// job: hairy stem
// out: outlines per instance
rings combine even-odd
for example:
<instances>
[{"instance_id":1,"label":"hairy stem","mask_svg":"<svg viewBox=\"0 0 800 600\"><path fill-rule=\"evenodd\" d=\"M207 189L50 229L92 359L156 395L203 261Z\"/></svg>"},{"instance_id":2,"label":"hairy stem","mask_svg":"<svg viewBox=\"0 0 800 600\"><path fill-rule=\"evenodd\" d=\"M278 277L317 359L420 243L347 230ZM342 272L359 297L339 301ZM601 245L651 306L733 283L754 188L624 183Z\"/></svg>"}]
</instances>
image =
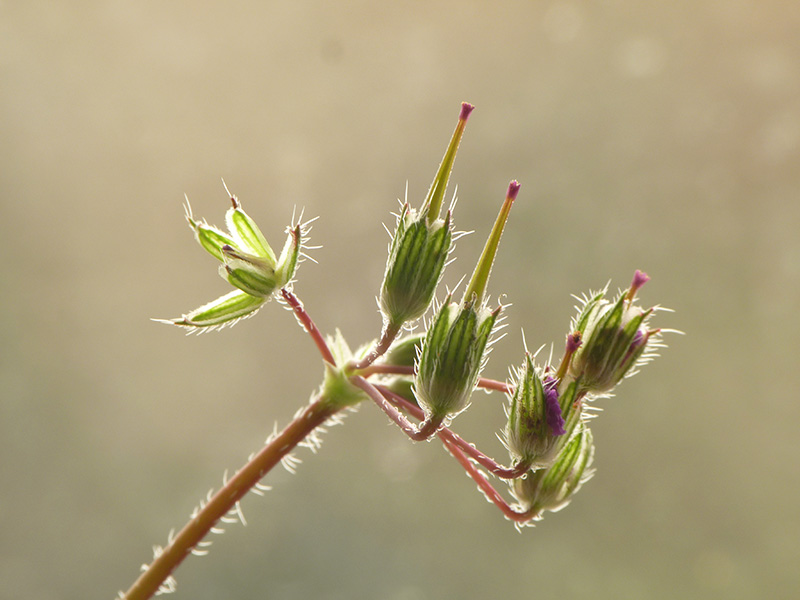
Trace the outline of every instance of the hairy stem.
<instances>
[{"instance_id":1,"label":"hairy stem","mask_svg":"<svg viewBox=\"0 0 800 600\"><path fill-rule=\"evenodd\" d=\"M124 595L124 600L146 600L154 595L162 584L186 557L219 521L223 517L236 506L237 502L245 495L285 456L303 439L341 408L322 397L317 397L287 425L285 429L273 439L232 477L184 527L158 557L153 561Z\"/></svg>"},{"instance_id":2,"label":"hairy stem","mask_svg":"<svg viewBox=\"0 0 800 600\"><path fill-rule=\"evenodd\" d=\"M532 510L520 512L514 509L492 485L485 476L475 466L456 444L452 441L448 439L443 439L444 444L447 449L462 466L476 483L480 491L492 502L499 508L506 518L519 523L523 523L531 520L537 517L538 513Z\"/></svg>"},{"instance_id":3,"label":"hairy stem","mask_svg":"<svg viewBox=\"0 0 800 600\"><path fill-rule=\"evenodd\" d=\"M510 394L513 392L513 387L504 382L482 377L479 377L476 387L489 390L498 391L503 393Z\"/></svg>"},{"instance_id":4,"label":"hairy stem","mask_svg":"<svg viewBox=\"0 0 800 600\"><path fill-rule=\"evenodd\" d=\"M290 306L294 312L298 321L307 333L311 336L324 360L333 366L335 364L335 360L321 333L310 316L305 310L299 299L291 292L284 288L281 289L282 296Z\"/></svg>"},{"instance_id":5,"label":"hairy stem","mask_svg":"<svg viewBox=\"0 0 800 600\"><path fill-rule=\"evenodd\" d=\"M367 393L370 397L401 429L410 438L415 441L421 441L429 439L433 435L434 435L441 425L441 421L426 419L419 408L414 407L419 412L420 424L415 426L390 402L384 397L383 393L361 376L353 376L350 380L353 384Z\"/></svg>"},{"instance_id":6,"label":"hairy stem","mask_svg":"<svg viewBox=\"0 0 800 600\"><path fill-rule=\"evenodd\" d=\"M535 510L519 511L512 507L492 485L485 476L471 461L464 451L468 448L487 459L496 466L497 470L504 471L513 476L508 478L518 477L527 472L527 467L520 473L515 472L522 468L521 464L511 469L497 465L493 460L476 450L461 438L445 427L438 430L437 434L450 454L454 457L476 483L480 491L503 512L507 518L519 523L530 521L539 515ZM420 409L384 387L379 385L380 390L371 385L382 401L370 394L383 410L392 416L386 408L384 404L397 411L387 398L382 398L381 394L385 394L416 418L420 418L424 415ZM403 425L396 421L408 435L409 433ZM483 464L476 455L470 452L473 457ZM413 431L413 426L409 425Z\"/></svg>"},{"instance_id":7,"label":"hairy stem","mask_svg":"<svg viewBox=\"0 0 800 600\"><path fill-rule=\"evenodd\" d=\"M349 366L350 368L357 371L363 370L371 365L387 351L397 336L401 329L401 325L391 323L387 323L384 327L380 339L371 350L369 354L362 360L353 362Z\"/></svg>"},{"instance_id":8,"label":"hairy stem","mask_svg":"<svg viewBox=\"0 0 800 600\"><path fill-rule=\"evenodd\" d=\"M372 364L361 371L361 375L366 378L374 374L395 375L415 375L414 367L379 364ZM476 383L476 387L488 390L498 391L504 393L513 393L513 387L504 382L482 377L480 377Z\"/></svg>"},{"instance_id":9,"label":"hairy stem","mask_svg":"<svg viewBox=\"0 0 800 600\"><path fill-rule=\"evenodd\" d=\"M465 454L480 464L496 476L503 479L513 479L518 478L526 474L530 468L530 464L519 462L512 467L502 465L459 436L447 427L443 427L436 433L439 437L450 442L460 449ZM423 412L416 406L384 386L380 385L375 387L391 402L416 418L421 420L424 416Z\"/></svg>"}]
</instances>

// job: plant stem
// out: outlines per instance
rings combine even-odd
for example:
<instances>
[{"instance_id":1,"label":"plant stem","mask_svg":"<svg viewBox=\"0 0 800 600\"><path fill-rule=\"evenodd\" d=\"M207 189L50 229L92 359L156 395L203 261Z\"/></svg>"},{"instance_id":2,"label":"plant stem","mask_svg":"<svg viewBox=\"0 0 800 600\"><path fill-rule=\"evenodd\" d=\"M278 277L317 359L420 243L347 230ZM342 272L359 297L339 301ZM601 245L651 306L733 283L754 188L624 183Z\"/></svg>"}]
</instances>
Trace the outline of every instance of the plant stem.
<instances>
[{"instance_id":1,"label":"plant stem","mask_svg":"<svg viewBox=\"0 0 800 600\"><path fill-rule=\"evenodd\" d=\"M349 368L356 371L360 371L370 366L387 351L397 336L401 329L401 325L391 323L387 323L384 327L380 339L365 358L359 361L353 362L349 365Z\"/></svg>"},{"instance_id":2,"label":"plant stem","mask_svg":"<svg viewBox=\"0 0 800 600\"><path fill-rule=\"evenodd\" d=\"M413 366L388 365L384 364L373 364L361 370L360 375L367 378L374 374L397 375L405 375L412 376L416 373Z\"/></svg>"},{"instance_id":3,"label":"plant stem","mask_svg":"<svg viewBox=\"0 0 800 600\"><path fill-rule=\"evenodd\" d=\"M479 377L476 387L489 390L497 391L508 394L514 393L513 392L514 387L504 382L482 377Z\"/></svg>"},{"instance_id":4,"label":"plant stem","mask_svg":"<svg viewBox=\"0 0 800 600\"><path fill-rule=\"evenodd\" d=\"M285 456L300 442L341 408L322 397L318 397L304 409L273 439L254 457L237 472L184 527L158 557L154 559L123 597L126 600L146 600L154 595L162 584L186 557L219 521L223 517L236 506L237 502L245 495Z\"/></svg>"},{"instance_id":5,"label":"plant stem","mask_svg":"<svg viewBox=\"0 0 800 600\"><path fill-rule=\"evenodd\" d=\"M284 288L282 288L280 293L293 310L298 321L307 333L311 336L324 360L330 364L335 366L335 360L321 333L311 318L305 310L301 301L291 292Z\"/></svg>"},{"instance_id":6,"label":"plant stem","mask_svg":"<svg viewBox=\"0 0 800 600\"><path fill-rule=\"evenodd\" d=\"M516 479L526 474L530 469L530 465L520 462L511 467L502 465L472 445L447 427L443 427L436 433L439 437L450 442L462 450L462 452L480 464L496 476L503 479ZM422 410L386 387L378 384L376 387L384 396L387 400L399 407L416 418L421 420L424 416Z\"/></svg>"},{"instance_id":7,"label":"plant stem","mask_svg":"<svg viewBox=\"0 0 800 600\"><path fill-rule=\"evenodd\" d=\"M401 366L381 364L373 364L363 369L360 374L364 377L367 378L374 374L395 375L406 375L413 376L415 373L414 367L408 366ZM477 382L476 387L489 390L498 391L504 393L513 393L513 388L506 383L488 378L480 377Z\"/></svg>"},{"instance_id":8,"label":"plant stem","mask_svg":"<svg viewBox=\"0 0 800 600\"><path fill-rule=\"evenodd\" d=\"M533 510L519 512L513 507L509 505L503 497L491 484L488 480L474 465L454 442L448 439L443 439L444 444L448 450L467 472L476 483L480 491L501 510L506 518L518 523L524 523L536 518L540 515Z\"/></svg>"},{"instance_id":9,"label":"plant stem","mask_svg":"<svg viewBox=\"0 0 800 600\"><path fill-rule=\"evenodd\" d=\"M539 513L533 510L523 511L515 510L491 484L482 472L478 470L464 452L468 448L471 455L483 465L487 466L477 455L485 458L496 466L498 471L504 472L512 478L519 477L527 472L527 466L521 473L522 466L508 468L498 465L491 459L473 448L461 438L445 427L440 429L436 432L449 452L459 463L476 483L481 492L500 509L507 518L518 523L524 523L538 517ZM383 386L373 387L363 379L365 386L361 386L358 381L353 382L366 390L381 408L411 437L409 430L413 431L413 427L389 401L388 397L401 406L416 418L420 418L424 416L421 410ZM397 419L392 415L390 409L399 414L408 425L408 429ZM372 387L374 394L368 390L366 386ZM384 398L382 394L386 394L388 398Z\"/></svg>"},{"instance_id":10,"label":"plant stem","mask_svg":"<svg viewBox=\"0 0 800 600\"><path fill-rule=\"evenodd\" d=\"M421 441L426 440L436 433L441 425L441 421L432 420L425 418L420 409L414 406L421 421L419 425L415 427L391 402L384 397L383 393L361 376L354 376L350 378L351 383L366 392L370 397L401 429L408 437L415 441Z\"/></svg>"}]
</instances>

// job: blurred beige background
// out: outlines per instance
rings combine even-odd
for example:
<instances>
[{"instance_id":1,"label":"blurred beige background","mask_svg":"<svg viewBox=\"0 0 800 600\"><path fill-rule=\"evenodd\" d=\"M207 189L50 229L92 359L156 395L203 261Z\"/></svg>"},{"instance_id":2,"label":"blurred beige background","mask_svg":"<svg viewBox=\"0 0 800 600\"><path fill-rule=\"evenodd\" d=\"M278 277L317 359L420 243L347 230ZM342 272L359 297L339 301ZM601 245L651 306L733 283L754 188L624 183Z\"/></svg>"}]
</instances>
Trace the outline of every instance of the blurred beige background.
<instances>
[{"instance_id":1,"label":"blurred beige background","mask_svg":"<svg viewBox=\"0 0 800 600\"><path fill-rule=\"evenodd\" d=\"M221 177L276 241L297 205L315 217L316 264L303 263L296 290L323 331L339 327L354 345L373 338L380 324L374 301L385 262L386 223L408 180L410 201L420 204L465 100L476 104L452 177L459 187L456 227L477 232L461 241L445 281L452 285L474 264L510 178L522 183L491 282L492 293L508 295L508 336L496 345L486 374L500 379L522 357L522 328L530 346L562 342L576 294L602 285L625 286L636 267L652 275L641 298L676 309L656 323L687 331L638 377L626 382L594 423L597 475L566 509L518 535L436 443L412 445L371 405L328 434L318 457L302 451L298 475L271 474L272 493L243 502L248 527L231 526L206 558L191 558L179 569L177 598L430 600L444 598L790 598L798 587L798 310L800 289L800 3L788 0L462 2L1 2L0 7L0 246L4 260L0 312L0 599L113 598L208 490L258 448L276 421L283 425L317 385L322 372L313 346L277 304L233 329L194 338L148 319L176 316L228 290L182 220L184 192L198 215L220 224L227 205ZM500 456L494 433L503 426L500 397L479 394L454 428Z\"/></svg>"}]
</instances>

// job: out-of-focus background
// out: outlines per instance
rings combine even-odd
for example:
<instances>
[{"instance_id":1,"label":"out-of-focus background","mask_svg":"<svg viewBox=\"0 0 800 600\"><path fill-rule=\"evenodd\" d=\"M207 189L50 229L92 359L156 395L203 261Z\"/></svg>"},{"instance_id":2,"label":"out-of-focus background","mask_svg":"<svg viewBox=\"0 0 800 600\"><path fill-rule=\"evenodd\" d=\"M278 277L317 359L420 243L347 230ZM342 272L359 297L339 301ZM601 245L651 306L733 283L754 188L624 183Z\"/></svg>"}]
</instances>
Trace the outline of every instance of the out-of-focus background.
<instances>
[{"instance_id":1,"label":"out-of-focus background","mask_svg":"<svg viewBox=\"0 0 800 600\"><path fill-rule=\"evenodd\" d=\"M317 264L303 263L295 289L323 332L339 328L355 346L379 333L375 303L388 241L384 228L408 184L408 199L419 206L450 137L462 100L475 104L451 181L458 184L457 228L477 232L461 240L444 282L452 286L472 268L511 178L522 182L490 284L493 295L506 294L509 335L496 345L486 375L501 379L522 359L522 329L530 347L554 343L559 352L573 309L572 293L627 285L636 267L652 275L641 299L676 309L655 322L688 333L668 336L663 357L623 385L594 424L597 474L566 509L520 534L500 516L437 443L413 445L372 406L364 406L326 436L320 454L298 453L304 462L294 477L279 469L266 479L274 491L242 502L248 526L231 525L205 558L192 557L177 571L178 598L430 600L444 598L790 598L800 585L798 453L798 310L800 292L800 4L782 0L461 2L1 2L0 7L0 247L0 599L114 598L203 497L307 401L322 372L314 347L277 303L235 328L194 338L148 319L179 315L228 291L212 259L195 244L183 218L183 194L188 194L196 214L220 225L228 203L221 177L278 246L296 205L313 217ZM502 397L479 394L453 427L495 455L503 456L495 434L503 425Z\"/></svg>"}]
</instances>

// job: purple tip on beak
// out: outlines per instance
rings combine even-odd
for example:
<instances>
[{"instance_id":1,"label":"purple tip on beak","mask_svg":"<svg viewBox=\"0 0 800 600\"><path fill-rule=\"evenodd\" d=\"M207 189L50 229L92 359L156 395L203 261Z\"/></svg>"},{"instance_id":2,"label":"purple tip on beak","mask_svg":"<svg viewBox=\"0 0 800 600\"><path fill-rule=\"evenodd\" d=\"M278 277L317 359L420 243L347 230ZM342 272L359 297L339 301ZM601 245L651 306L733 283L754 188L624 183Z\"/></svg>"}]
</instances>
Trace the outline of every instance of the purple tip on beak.
<instances>
[{"instance_id":1,"label":"purple tip on beak","mask_svg":"<svg viewBox=\"0 0 800 600\"><path fill-rule=\"evenodd\" d=\"M629 290L626 296L628 302L632 302L637 292L645 283L649 281L650 277L645 273L639 270L636 270Z\"/></svg>"},{"instance_id":2,"label":"purple tip on beak","mask_svg":"<svg viewBox=\"0 0 800 600\"><path fill-rule=\"evenodd\" d=\"M650 277L645 273L639 270L636 270L633 279L630 289L637 290L650 280Z\"/></svg>"},{"instance_id":3,"label":"purple tip on beak","mask_svg":"<svg viewBox=\"0 0 800 600\"><path fill-rule=\"evenodd\" d=\"M582 342L582 335L580 331L576 331L568 336L567 341L567 351L571 353L577 350L581 346Z\"/></svg>"},{"instance_id":4,"label":"purple tip on beak","mask_svg":"<svg viewBox=\"0 0 800 600\"><path fill-rule=\"evenodd\" d=\"M570 355L574 353L582 344L581 333L577 331L567 336L566 353Z\"/></svg>"},{"instance_id":5,"label":"purple tip on beak","mask_svg":"<svg viewBox=\"0 0 800 600\"><path fill-rule=\"evenodd\" d=\"M520 184L515 180L512 180L509 185L506 197L511 200L515 200L518 194L520 188Z\"/></svg>"},{"instance_id":6,"label":"purple tip on beak","mask_svg":"<svg viewBox=\"0 0 800 600\"><path fill-rule=\"evenodd\" d=\"M467 102L463 102L461 106L461 112L459 117L459 121L460 120L466 121L471 113L475 107Z\"/></svg>"},{"instance_id":7,"label":"purple tip on beak","mask_svg":"<svg viewBox=\"0 0 800 600\"><path fill-rule=\"evenodd\" d=\"M575 353L582 344L582 335L580 331L576 331L567 335L565 352L555 378L562 379L566 374Z\"/></svg>"}]
</instances>

